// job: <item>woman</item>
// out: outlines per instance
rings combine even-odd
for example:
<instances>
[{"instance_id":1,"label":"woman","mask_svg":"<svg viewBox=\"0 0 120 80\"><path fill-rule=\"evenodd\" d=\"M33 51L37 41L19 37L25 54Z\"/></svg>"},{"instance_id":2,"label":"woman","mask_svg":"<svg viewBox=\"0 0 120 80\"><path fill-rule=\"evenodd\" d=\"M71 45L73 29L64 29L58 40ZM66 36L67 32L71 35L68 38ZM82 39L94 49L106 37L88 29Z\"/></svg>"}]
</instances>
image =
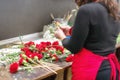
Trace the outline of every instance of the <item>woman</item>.
<instances>
[{"instance_id":1,"label":"woman","mask_svg":"<svg viewBox=\"0 0 120 80\"><path fill-rule=\"evenodd\" d=\"M72 29L71 38L67 38L64 32L68 31L69 27L65 30L58 28L55 34L56 37L62 40L62 42L63 46L69 50L74 54L75 54L73 61L72 68L72 80L120 80L120 67L117 59L115 55L115 49L116 39L120 30L120 26L119 19L120 21L119 10L117 4L118 3L114 0L75 0L75 1L80 7L79 11L78 11L74 25L74 26Z\"/></svg>"}]
</instances>

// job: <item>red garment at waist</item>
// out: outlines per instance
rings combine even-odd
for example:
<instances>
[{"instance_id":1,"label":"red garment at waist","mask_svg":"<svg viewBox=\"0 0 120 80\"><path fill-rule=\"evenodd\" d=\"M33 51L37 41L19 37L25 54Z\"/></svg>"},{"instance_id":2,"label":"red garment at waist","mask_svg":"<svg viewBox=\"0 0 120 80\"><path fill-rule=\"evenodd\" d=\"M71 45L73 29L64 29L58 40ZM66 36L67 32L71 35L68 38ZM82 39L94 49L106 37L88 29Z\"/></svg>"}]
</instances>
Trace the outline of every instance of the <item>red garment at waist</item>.
<instances>
[{"instance_id":1,"label":"red garment at waist","mask_svg":"<svg viewBox=\"0 0 120 80\"><path fill-rule=\"evenodd\" d=\"M111 54L105 57L97 55L86 49L84 47L81 51L74 55L74 57L72 67L72 80L95 80L99 69L101 65L102 62L104 62L102 61L106 59L109 60L111 67L111 80L116 80L116 68L118 69L119 73L119 80L120 80L120 66L116 57L115 54Z\"/></svg>"}]
</instances>

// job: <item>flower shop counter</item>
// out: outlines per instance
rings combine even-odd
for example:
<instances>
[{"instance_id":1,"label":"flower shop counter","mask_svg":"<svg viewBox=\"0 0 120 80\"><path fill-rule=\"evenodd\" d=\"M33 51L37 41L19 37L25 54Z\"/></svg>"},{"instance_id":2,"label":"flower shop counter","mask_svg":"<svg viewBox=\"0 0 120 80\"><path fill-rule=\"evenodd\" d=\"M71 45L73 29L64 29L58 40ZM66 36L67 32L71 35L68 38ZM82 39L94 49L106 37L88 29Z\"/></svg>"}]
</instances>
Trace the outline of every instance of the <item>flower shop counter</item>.
<instances>
[{"instance_id":1,"label":"flower shop counter","mask_svg":"<svg viewBox=\"0 0 120 80\"><path fill-rule=\"evenodd\" d=\"M34 71L31 72L23 71L19 71L16 73L12 74L8 73L10 72L5 70L7 69L1 67L0 72L0 80L70 80L71 76L69 75L71 75L70 70L71 63L69 62L70 63L63 61L58 61L60 62L52 63L48 63L48 65L46 66L48 66L53 70L57 72L57 74L54 73L54 72L46 70L43 68L38 68L32 70Z\"/></svg>"}]
</instances>

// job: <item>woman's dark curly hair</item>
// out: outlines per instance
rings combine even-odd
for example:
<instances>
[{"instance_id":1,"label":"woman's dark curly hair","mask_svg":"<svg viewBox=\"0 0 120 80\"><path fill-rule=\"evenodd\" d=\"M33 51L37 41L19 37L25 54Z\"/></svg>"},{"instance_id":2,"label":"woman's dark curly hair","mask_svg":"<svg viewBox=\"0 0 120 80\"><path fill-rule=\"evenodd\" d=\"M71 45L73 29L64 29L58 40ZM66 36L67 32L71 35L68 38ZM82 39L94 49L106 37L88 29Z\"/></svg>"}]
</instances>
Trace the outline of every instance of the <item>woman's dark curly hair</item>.
<instances>
[{"instance_id":1,"label":"woman's dark curly hair","mask_svg":"<svg viewBox=\"0 0 120 80\"><path fill-rule=\"evenodd\" d=\"M120 14L119 9L119 5L116 0L98 0L99 3L100 2L101 2L105 4L109 11L109 14L116 20L120 20ZM97 0L76 0L74 1L76 2L78 6L80 6L87 3L97 1Z\"/></svg>"}]
</instances>

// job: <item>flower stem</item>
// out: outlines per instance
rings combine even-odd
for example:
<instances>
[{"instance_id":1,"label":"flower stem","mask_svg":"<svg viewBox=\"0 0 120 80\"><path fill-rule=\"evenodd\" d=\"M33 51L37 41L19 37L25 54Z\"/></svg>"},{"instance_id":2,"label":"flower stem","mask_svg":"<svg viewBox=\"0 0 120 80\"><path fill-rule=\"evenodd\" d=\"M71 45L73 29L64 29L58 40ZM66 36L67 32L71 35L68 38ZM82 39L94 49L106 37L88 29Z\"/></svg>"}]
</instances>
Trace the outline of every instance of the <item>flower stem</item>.
<instances>
[{"instance_id":1,"label":"flower stem","mask_svg":"<svg viewBox=\"0 0 120 80\"><path fill-rule=\"evenodd\" d=\"M44 64L44 63L37 60L37 61L39 64L40 65L44 66L41 68L44 68L46 70L51 71L56 74L57 74L57 72L53 70L48 66Z\"/></svg>"}]
</instances>

